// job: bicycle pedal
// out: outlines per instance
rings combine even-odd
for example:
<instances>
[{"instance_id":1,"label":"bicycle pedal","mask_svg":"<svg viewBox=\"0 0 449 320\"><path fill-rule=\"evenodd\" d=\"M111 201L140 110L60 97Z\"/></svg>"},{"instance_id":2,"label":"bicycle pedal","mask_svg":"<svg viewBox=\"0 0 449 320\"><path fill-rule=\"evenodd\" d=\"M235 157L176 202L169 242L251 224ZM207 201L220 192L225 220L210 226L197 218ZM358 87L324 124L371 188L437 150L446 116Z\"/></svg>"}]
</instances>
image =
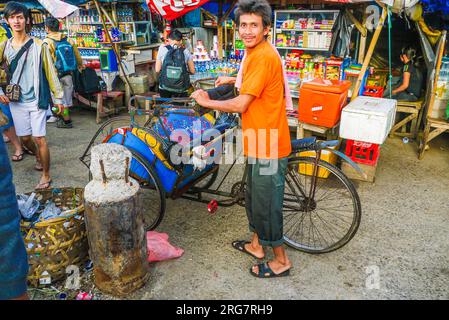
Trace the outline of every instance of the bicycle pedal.
<instances>
[{"instance_id":1,"label":"bicycle pedal","mask_svg":"<svg viewBox=\"0 0 449 320\"><path fill-rule=\"evenodd\" d=\"M215 214L218 209L218 202L214 199L215 200L211 200L208 204L208 211L211 215Z\"/></svg>"}]
</instances>

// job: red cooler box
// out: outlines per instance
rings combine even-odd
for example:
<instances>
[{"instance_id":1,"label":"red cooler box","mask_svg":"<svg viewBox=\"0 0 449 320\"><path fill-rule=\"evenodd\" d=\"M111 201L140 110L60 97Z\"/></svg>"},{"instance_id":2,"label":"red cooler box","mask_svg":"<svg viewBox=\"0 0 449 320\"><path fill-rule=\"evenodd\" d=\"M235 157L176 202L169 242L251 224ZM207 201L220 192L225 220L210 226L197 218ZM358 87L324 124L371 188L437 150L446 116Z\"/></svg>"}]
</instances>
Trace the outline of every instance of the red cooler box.
<instances>
[{"instance_id":1,"label":"red cooler box","mask_svg":"<svg viewBox=\"0 0 449 320\"><path fill-rule=\"evenodd\" d=\"M326 80L317 79L303 84L300 90L299 107L298 105L299 120L303 122L325 127L332 128L339 122L342 108L346 105L348 93L348 89L351 87L351 82L346 80Z\"/></svg>"}]
</instances>

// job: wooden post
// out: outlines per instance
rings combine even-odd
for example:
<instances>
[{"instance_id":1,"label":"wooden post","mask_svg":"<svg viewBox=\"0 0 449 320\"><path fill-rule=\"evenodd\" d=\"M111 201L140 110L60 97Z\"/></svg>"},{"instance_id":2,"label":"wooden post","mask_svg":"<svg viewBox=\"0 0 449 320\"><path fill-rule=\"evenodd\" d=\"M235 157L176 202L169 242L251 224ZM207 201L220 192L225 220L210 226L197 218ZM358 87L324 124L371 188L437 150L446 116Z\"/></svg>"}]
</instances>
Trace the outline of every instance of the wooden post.
<instances>
[{"instance_id":1,"label":"wooden post","mask_svg":"<svg viewBox=\"0 0 449 320\"><path fill-rule=\"evenodd\" d=\"M225 21L224 32L224 45L225 53L227 48L228 42L228 37L227 33L228 29L227 28L226 23Z\"/></svg>"},{"instance_id":2,"label":"wooden post","mask_svg":"<svg viewBox=\"0 0 449 320\"><path fill-rule=\"evenodd\" d=\"M143 216L139 194L140 187L137 181L129 177L129 164L133 154L125 147L117 144L101 144L92 148L92 156L90 168L93 178L85 188L84 198L86 227L90 250L89 254L94 266L95 284L101 290L111 295L123 297L142 287L149 278L147 258L147 250Z\"/></svg>"},{"instance_id":3,"label":"wooden post","mask_svg":"<svg viewBox=\"0 0 449 320\"><path fill-rule=\"evenodd\" d=\"M368 67L369 64L376 45L381 32L383 27L383 25L387 16L387 9L383 6L383 10L377 26L366 55L358 78L354 89L352 94L351 101L355 99L358 96L360 87L364 76Z\"/></svg>"},{"instance_id":4,"label":"wooden post","mask_svg":"<svg viewBox=\"0 0 449 320\"><path fill-rule=\"evenodd\" d=\"M218 17L217 22L218 42L218 53L219 59L222 59L223 57L223 29L221 21L223 16L223 0L220 0L219 2Z\"/></svg>"},{"instance_id":5,"label":"wooden post","mask_svg":"<svg viewBox=\"0 0 449 320\"><path fill-rule=\"evenodd\" d=\"M446 35L446 31L443 31L440 41L440 45L438 46L439 52L437 52L437 60L436 64L435 77L433 83L432 93L430 99L427 110L427 117L425 118L429 119L432 112L436 96L436 90L440 72L442 60L445 49Z\"/></svg>"}]
</instances>

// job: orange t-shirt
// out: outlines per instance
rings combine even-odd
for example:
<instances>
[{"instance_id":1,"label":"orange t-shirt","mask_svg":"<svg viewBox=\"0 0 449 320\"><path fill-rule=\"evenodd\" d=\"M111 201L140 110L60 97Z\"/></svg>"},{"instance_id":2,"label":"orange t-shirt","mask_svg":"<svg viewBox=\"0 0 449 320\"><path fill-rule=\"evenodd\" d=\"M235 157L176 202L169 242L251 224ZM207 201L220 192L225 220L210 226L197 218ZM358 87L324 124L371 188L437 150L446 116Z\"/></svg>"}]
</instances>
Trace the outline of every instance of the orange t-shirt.
<instances>
[{"instance_id":1,"label":"orange t-shirt","mask_svg":"<svg viewBox=\"0 0 449 320\"><path fill-rule=\"evenodd\" d=\"M252 49L248 50L243 66L243 78L240 93L254 96L255 98L249 106L247 110L242 115L242 126L244 138L244 152L246 156L265 159L276 159L286 157L291 153L290 133L287 120L283 71L281 61L275 50L267 41L264 41Z\"/></svg>"}]
</instances>

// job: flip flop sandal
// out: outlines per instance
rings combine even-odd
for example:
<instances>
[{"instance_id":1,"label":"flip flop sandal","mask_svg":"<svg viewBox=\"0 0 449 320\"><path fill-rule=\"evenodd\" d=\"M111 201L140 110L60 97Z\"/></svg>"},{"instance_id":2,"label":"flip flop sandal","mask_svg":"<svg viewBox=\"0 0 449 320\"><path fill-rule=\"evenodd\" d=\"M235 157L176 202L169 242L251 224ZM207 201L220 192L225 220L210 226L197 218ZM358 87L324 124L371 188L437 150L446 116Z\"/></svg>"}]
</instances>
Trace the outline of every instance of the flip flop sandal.
<instances>
[{"instance_id":1,"label":"flip flop sandal","mask_svg":"<svg viewBox=\"0 0 449 320\"><path fill-rule=\"evenodd\" d=\"M24 152L20 153L22 154L16 155L14 154L11 158L12 161L14 162L18 162L23 160Z\"/></svg>"},{"instance_id":2,"label":"flip flop sandal","mask_svg":"<svg viewBox=\"0 0 449 320\"><path fill-rule=\"evenodd\" d=\"M37 163L34 167L35 170L40 172L44 170L43 169L42 165Z\"/></svg>"},{"instance_id":3,"label":"flip flop sandal","mask_svg":"<svg viewBox=\"0 0 449 320\"><path fill-rule=\"evenodd\" d=\"M40 183L35 187L35 190L41 190L48 189L50 186L52 182L51 178L50 180L46 182Z\"/></svg>"},{"instance_id":4,"label":"flip flop sandal","mask_svg":"<svg viewBox=\"0 0 449 320\"><path fill-rule=\"evenodd\" d=\"M266 263L258 264L258 273L253 272L251 267L250 270L250 274L256 277L261 278L267 278L280 277L289 276L290 274L290 269L284 271L278 274L275 274L271 268L269 266L267 262Z\"/></svg>"},{"instance_id":5,"label":"flip flop sandal","mask_svg":"<svg viewBox=\"0 0 449 320\"><path fill-rule=\"evenodd\" d=\"M245 247L245 244L250 244L251 242L243 240L240 240L232 242L232 247L239 251L243 252L253 257L253 258L260 259L264 259L262 258L264 257L260 258L256 256L252 253L248 251Z\"/></svg>"}]
</instances>

